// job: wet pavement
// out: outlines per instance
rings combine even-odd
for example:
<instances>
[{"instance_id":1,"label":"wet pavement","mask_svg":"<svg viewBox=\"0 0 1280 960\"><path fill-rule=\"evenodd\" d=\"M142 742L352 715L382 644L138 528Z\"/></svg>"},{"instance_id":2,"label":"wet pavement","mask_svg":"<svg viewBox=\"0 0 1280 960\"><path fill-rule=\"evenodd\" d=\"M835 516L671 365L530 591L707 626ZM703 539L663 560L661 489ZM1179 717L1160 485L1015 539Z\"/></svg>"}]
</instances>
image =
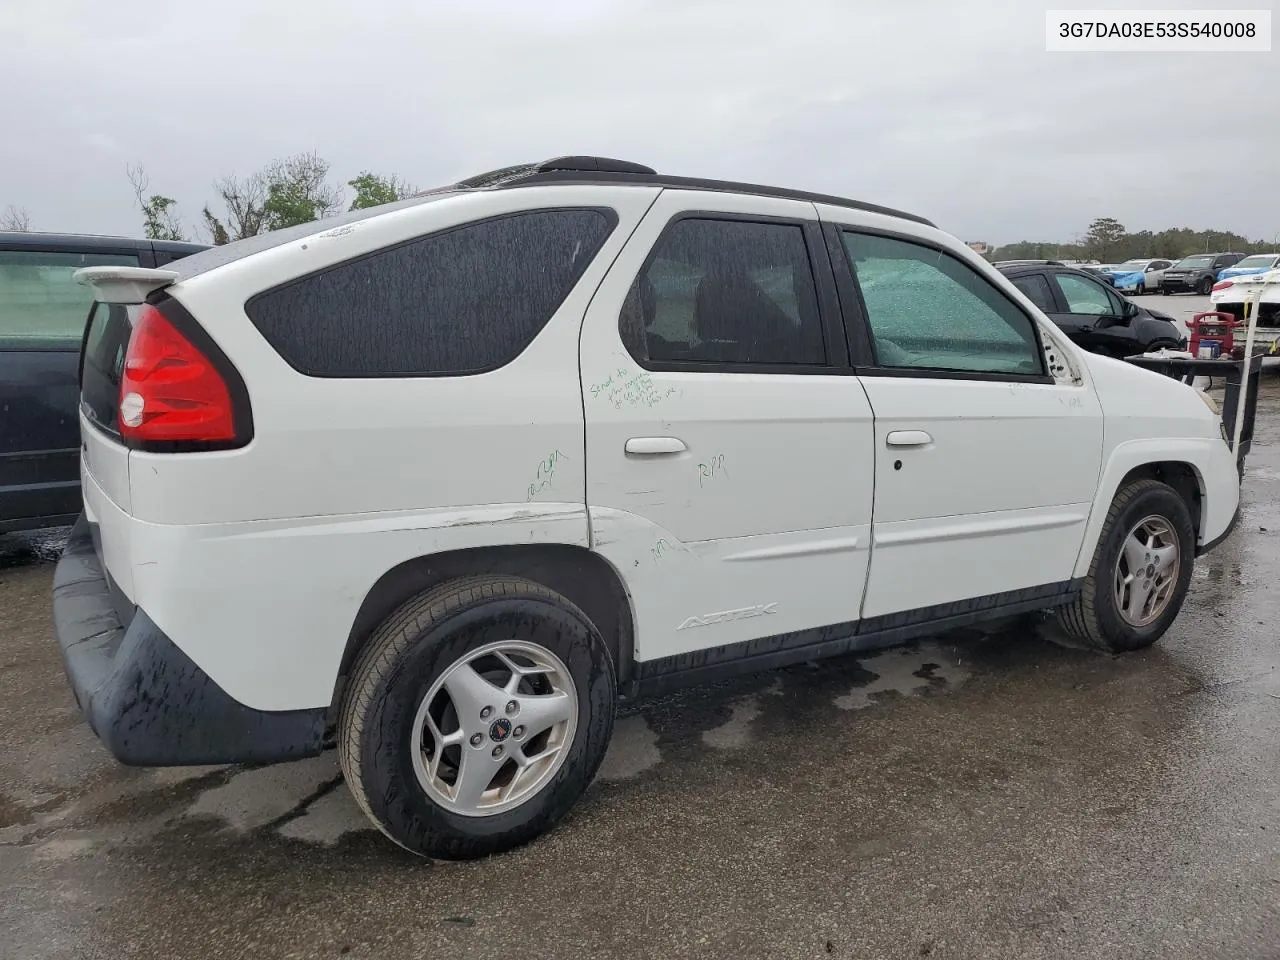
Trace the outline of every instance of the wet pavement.
<instances>
[{"instance_id":1,"label":"wet pavement","mask_svg":"<svg viewBox=\"0 0 1280 960\"><path fill-rule=\"evenodd\" d=\"M468 865L414 860L368 827L342 784L334 754L278 767L141 771L115 765L79 718L59 664L48 605L56 537L0 539L0 958L300 958L689 957L1280 958L1280 652L1280 382L1268 377L1238 532L1198 564L1190 598L1173 630L1153 650L1116 659L1058 646L1027 619L871 657L841 659L692 690L625 709L601 776L565 823L546 837L513 853Z\"/></svg>"}]
</instances>

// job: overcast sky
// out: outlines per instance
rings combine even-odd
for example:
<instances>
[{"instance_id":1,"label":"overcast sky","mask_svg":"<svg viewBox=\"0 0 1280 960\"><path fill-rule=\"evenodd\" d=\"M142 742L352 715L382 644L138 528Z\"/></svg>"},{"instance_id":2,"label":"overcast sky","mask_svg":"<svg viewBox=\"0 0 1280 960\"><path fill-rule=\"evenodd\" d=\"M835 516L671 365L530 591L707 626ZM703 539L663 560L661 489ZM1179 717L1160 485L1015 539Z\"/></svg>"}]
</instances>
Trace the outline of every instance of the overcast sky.
<instances>
[{"instance_id":1,"label":"overcast sky","mask_svg":"<svg viewBox=\"0 0 1280 960\"><path fill-rule=\"evenodd\" d=\"M633 159L674 174L760 181L839 194L919 212L966 240L1071 239L1095 216L1115 216L1132 230L1176 226L1231 229L1269 240L1280 230L1280 54L1046 53L1045 8L1160 7L1161 3L967 0L475 0L399 2L379 0L0 0L0 121L0 204L26 208L37 230L138 234L140 230L125 166L144 163L154 191L175 197L188 224L194 224L217 176L248 173L277 157L312 149L331 161L335 180L345 181L367 167L428 188L501 166L573 152ZM1275 0L1194 1L1181 6L1274 8Z\"/></svg>"}]
</instances>

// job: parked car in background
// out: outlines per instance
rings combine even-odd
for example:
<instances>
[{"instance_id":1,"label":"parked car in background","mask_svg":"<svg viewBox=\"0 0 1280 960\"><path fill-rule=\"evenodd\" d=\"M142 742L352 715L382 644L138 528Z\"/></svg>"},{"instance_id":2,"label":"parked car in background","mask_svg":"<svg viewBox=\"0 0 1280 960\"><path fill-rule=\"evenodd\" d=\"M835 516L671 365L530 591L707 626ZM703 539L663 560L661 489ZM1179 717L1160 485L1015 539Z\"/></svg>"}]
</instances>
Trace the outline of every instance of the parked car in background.
<instances>
[{"instance_id":1,"label":"parked car in background","mask_svg":"<svg viewBox=\"0 0 1280 960\"><path fill-rule=\"evenodd\" d=\"M594 779L612 736L617 698L909 641L942 629L1049 607L1080 642L1113 653L1148 648L1175 622L1199 555L1224 538L1238 517L1239 475L1211 399L1174 380L1082 352L997 270L925 219L883 207L792 190L660 175L635 163L574 156L527 166L486 189L459 188L255 237L157 269L99 266L79 273L96 291L82 382L84 509L56 571L52 610L68 678L93 730L122 761L147 765L280 761L320 753L333 731L347 787L380 830L411 852L450 859L483 857L528 841L560 820Z\"/></svg>"},{"instance_id":2,"label":"parked car in background","mask_svg":"<svg viewBox=\"0 0 1280 960\"><path fill-rule=\"evenodd\" d=\"M1089 351L1119 358L1162 348L1178 349L1184 338L1173 317L1132 302L1102 284L1094 274L1077 268L1051 265L1023 265L1001 268L1001 272L1056 323L1076 344Z\"/></svg>"},{"instance_id":3,"label":"parked car in background","mask_svg":"<svg viewBox=\"0 0 1280 960\"><path fill-rule=\"evenodd\" d=\"M1117 265L1110 270L1114 286L1123 294L1140 295L1159 289L1165 270L1173 264L1168 259L1134 258Z\"/></svg>"},{"instance_id":4,"label":"parked car in background","mask_svg":"<svg viewBox=\"0 0 1280 960\"><path fill-rule=\"evenodd\" d=\"M1177 293L1196 293L1202 295L1209 295L1219 272L1234 265L1245 257L1241 253L1219 253L1194 255L1182 259L1165 271L1161 287L1161 294L1166 295Z\"/></svg>"},{"instance_id":5,"label":"parked car in background","mask_svg":"<svg viewBox=\"0 0 1280 960\"><path fill-rule=\"evenodd\" d=\"M1219 271L1216 277L1219 281L1236 277L1262 273L1275 269L1280 268L1280 253L1266 253L1246 256L1232 266Z\"/></svg>"},{"instance_id":6,"label":"parked car in background","mask_svg":"<svg viewBox=\"0 0 1280 960\"><path fill-rule=\"evenodd\" d=\"M1277 332L1280 328L1280 268L1261 273L1253 273L1222 280L1213 286L1210 299L1213 310L1230 314L1240 321L1244 318L1246 304L1261 292L1257 316L1257 332L1265 341L1273 343L1277 340Z\"/></svg>"},{"instance_id":7,"label":"parked car in background","mask_svg":"<svg viewBox=\"0 0 1280 960\"><path fill-rule=\"evenodd\" d=\"M79 268L102 265L160 267L180 257L206 248L200 244L95 236L34 233L0 233L0 411L0 532L72 523L81 508L79 473L78 360L92 298L91 292L72 278Z\"/></svg>"},{"instance_id":8,"label":"parked car in background","mask_svg":"<svg viewBox=\"0 0 1280 960\"><path fill-rule=\"evenodd\" d=\"M1110 286L1115 286L1115 279L1112 273L1113 265L1082 265L1074 268L1089 273Z\"/></svg>"}]
</instances>

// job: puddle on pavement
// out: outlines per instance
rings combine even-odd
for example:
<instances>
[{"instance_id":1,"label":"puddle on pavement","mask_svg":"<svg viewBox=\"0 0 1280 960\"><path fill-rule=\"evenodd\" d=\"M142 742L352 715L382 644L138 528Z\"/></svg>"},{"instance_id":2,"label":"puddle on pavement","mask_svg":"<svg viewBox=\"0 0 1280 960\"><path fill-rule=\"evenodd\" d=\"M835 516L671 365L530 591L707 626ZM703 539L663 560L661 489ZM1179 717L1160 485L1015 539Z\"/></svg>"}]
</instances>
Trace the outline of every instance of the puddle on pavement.
<instances>
[{"instance_id":1,"label":"puddle on pavement","mask_svg":"<svg viewBox=\"0 0 1280 960\"><path fill-rule=\"evenodd\" d=\"M7 534L0 534L0 569L14 568L42 563L56 562L60 556L69 533L69 528L62 527L45 530Z\"/></svg>"}]
</instances>

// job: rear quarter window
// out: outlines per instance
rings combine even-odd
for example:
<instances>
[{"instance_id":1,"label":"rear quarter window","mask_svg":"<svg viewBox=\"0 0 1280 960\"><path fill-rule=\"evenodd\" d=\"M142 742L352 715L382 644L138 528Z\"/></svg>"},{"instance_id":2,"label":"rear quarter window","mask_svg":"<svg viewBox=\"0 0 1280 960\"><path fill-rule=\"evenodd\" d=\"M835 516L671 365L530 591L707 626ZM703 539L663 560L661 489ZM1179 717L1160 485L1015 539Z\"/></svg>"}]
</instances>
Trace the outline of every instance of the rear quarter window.
<instances>
[{"instance_id":1,"label":"rear quarter window","mask_svg":"<svg viewBox=\"0 0 1280 960\"><path fill-rule=\"evenodd\" d=\"M575 285L616 224L614 211L594 208L528 211L463 225L337 265L251 298L245 307L249 318L283 359L304 375L327 377L435 376L482 373L509 363L533 341Z\"/></svg>"}]
</instances>

